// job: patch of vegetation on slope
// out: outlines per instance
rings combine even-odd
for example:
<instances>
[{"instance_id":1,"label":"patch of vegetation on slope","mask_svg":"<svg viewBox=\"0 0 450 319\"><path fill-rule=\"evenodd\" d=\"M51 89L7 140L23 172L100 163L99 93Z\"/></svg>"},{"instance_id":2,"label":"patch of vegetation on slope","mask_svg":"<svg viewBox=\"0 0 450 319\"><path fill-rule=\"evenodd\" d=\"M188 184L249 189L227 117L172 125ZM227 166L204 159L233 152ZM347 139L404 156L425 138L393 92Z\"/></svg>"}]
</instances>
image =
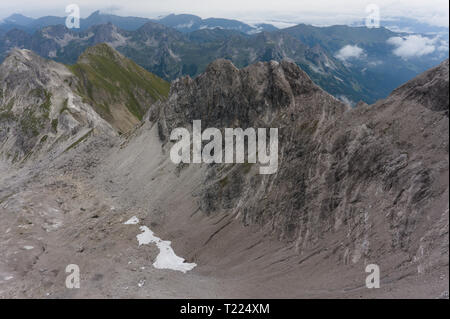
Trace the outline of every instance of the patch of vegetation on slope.
<instances>
[{"instance_id":1,"label":"patch of vegetation on slope","mask_svg":"<svg viewBox=\"0 0 450 319\"><path fill-rule=\"evenodd\" d=\"M93 131L93 129L92 129L78 139L68 147L65 149L64 153L74 148L89 137Z\"/></svg>"},{"instance_id":2,"label":"patch of vegetation on slope","mask_svg":"<svg viewBox=\"0 0 450 319\"><path fill-rule=\"evenodd\" d=\"M99 44L86 50L80 57L75 65L69 66L69 68L79 80L76 89L87 103L91 104L100 115L114 126L120 130L130 125L120 122L135 122L140 121L150 105L158 100L163 100L167 98L170 87L169 83L142 68L132 61L126 58L106 44ZM117 114L123 115L127 114L133 118L122 119Z\"/></svg>"}]
</instances>

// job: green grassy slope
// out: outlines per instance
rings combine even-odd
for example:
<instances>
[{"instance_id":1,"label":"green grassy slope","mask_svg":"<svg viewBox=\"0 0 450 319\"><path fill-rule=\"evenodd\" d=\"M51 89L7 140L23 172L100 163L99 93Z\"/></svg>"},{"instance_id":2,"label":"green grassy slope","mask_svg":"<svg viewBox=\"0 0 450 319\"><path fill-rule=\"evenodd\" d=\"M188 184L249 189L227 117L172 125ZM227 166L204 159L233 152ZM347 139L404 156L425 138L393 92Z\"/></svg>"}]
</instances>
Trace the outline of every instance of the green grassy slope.
<instances>
[{"instance_id":1,"label":"green grassy slope","mask_svg":"<svg viewBox=\"0 0 450 319\"><path fill-rule=\"evenodd\" d=\"M163 100L167 98L170 87L169 83L142 68L132 61L126 58L106 44L100 44L89 48L81 55L76 64L69 66L69 68L79 80L76 88L79 94L85 98L86 102L94 106L95 110L105 119L118 129L121 130L131 125L122 123L120 117L116 114L131 114L134 119L128 117L127 122L134 122L140 120L149 108L151 104L158 100Z\"/></svg>"}]
</instances>

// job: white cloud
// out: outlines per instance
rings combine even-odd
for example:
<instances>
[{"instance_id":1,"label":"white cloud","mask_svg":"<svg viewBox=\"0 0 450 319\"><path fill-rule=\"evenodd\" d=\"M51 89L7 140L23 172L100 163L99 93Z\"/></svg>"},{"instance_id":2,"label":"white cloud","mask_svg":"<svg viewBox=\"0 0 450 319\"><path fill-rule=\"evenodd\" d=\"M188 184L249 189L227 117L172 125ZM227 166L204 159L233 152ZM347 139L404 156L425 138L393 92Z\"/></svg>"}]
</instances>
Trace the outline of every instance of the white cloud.
<instances>
[{"instance_id":1,"label":"white cloud","mask_svg":"<svg viewBox=\"0 0 450 319\"><path fill-rule=\"evenodd\" d=\"M394 54L405 59L416 57L418 57L432 53L436 50L436 43L438 40L438 38L433 38L423 37L419 35L412 35L404 37L393 37L387 40L388 43L396 47L393 51Z\"/></svg>"},{"instance_id":2,"label":"white cloud","mask_svg":"<svg viewBox=\"0 0 450 319\"><path fill-rule=\"evenodd\" d=\"M373 67L375 67L379 65L383 64L383 61L377 60L369 62L368 61L368 66Z\"/></svg>"},{"instance_id":3,"label":"white cloud","mask_svg":"<svg viewBox=\"0 0 450 319\"><path fill-rule=\"evenodd\" d=\"M337 52L335 56L336 58L341 60L345 62L349 59L359 59L364 57L365 53L363 49L358 47L357 45L346 45Z\"/></svg>"},{"instance_id":4,"label":"white cloud","mask_svg":"<svg viewBox=\"0 0 450 319\"><path fill-rule=\"evenodd\" d=\"M449 50L449 43L447 41L443 40L441 40L437 49L438 51L443 52L448 52Z\"/></svg>"},{"instance_id":5,"label":"white cloud","mask_svg":"<svg viewBox=\"0 0 450 319\"><path fill-rule=\"evenodd\" d=\"M413 33L413 30L409 27L400 27L398 26L390 25L386 27L386 28L394 32L403 33Z\"/></svg>"}]
</instances>

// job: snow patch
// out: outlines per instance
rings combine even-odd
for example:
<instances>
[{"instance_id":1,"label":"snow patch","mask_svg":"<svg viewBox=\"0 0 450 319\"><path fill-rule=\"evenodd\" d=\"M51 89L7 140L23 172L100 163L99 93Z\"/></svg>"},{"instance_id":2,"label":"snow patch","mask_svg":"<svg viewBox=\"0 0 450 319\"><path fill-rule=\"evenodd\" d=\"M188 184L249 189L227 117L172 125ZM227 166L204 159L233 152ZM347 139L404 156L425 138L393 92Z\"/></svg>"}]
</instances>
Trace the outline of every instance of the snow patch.
<instances>
[{"instance_id":1,"label":"snow patch","mask_svg":"<svg viewBox=\"0 0 450 319\"><path fill-rule=\"evenodd\" d=\"M189 21L191 22L184 24L180 24L175 27L177 29L181 29L185 28L189 29L194 25L194 21L192 20Z\"/></svg>"},{"instance_id":2,"label":"snow patch","mask_svg":"<svg viewBox=\"0 0 450 319\"><path fill-rule=\"evenodd\" d=\"M158 269L169 269L185 273L191 270L198 265L194 263L185 263L185 259L177 256L171 247L171 241L164 241L154 235L154 233L146 226L141 226L140 229L142 233L137 235L137 239L139 243L139 246L148 244L152 243L156 244L160 251L160 252L153 264L154 267Z\"/></svg>"},{"instance_id":3,"label":"snow patch","mask_svg":"<svg viewBox=\"0 0 450 319\"><path fill-rule=\"evenodd\" d=\"M124 223L126 225L135 225L139 223L139 219L135 216L133 216L133 217L129 219L129 220Z\"/></svg>"}]
</instances>

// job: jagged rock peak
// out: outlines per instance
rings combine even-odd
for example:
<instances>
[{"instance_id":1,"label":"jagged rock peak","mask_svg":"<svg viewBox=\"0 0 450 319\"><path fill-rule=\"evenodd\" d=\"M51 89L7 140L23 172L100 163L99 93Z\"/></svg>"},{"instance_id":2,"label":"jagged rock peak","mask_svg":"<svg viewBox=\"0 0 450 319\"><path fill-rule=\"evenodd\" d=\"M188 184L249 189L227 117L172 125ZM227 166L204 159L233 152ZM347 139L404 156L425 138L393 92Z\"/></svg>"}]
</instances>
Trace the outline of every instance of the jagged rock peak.
<instances>
[{"instance_id":1,"label":"jagged rock peak","mask_svg":"<svg viewBox=\"0 0 450 319\"><path fill-rule=\"evenodd\" d=\"M309 105L320 104L313 113L330 112L342 113L346 110L345 106L313 83L306 73L299 68L296 64L288 61L280 61L260 62L241 69L234 66L232 62L223 59L219 59L210 64L204 73L193 79L186 77L180 78L171 83L171 91L167 105L162 108L166 118L168 129L199 118L207 125L215 127L228 127L236 125L243 127L248 127L256 124L265 126L279 124L280 118L284 119L292 116L279 113L299 114L302 110L309 109Z\"/></svg>"},{"instance_id":2,"label":"jagged rock peak","mask_svg":"<svg viewBox=\"0 0 450 319\"><path fill-rule=\"evenodd\" d=\"M102 56L104 57L115 61L125 59L125 57L120 53L105 43L101 43L94 46L88 48L81 54L79 58L79 62L86 62L87 59L88 61L90 56Z\"/></svg>"},{"instance_id":3,"label":"jagged rock peak","mask_svg":"<svg viewBox=\"0 0 450 319\"><path fill-rule=\"evenodd\" d=\"M444 111L448 117L449 111L449 60L447 59L437 66L425 72L396 89L392 94L390 98L400 99L404 103L412 103L420 104L434 111Z\"/></svg>"},{"instance_id":4,"label":"jagged rock peak","mask_svg":"<svg viewBox=\"0 0 450 319\"><path fill-rule=\"evenodd\" d=\"M51 60L48 60L38 55L31 50L25 49L13 48L9 54L0 66L3 70L11 68L16 68L15 71L19 72L24 70L24 67L28 68L34 66L34 67L47 65L48 66L55 66L59 64Z\"/></svg>"},{"instance_id":5,"label":"jagged rock peak","mask_svg":"<svg viewBox=\"0 0 450 319\"><path fill-rule=\"evenodd\" d=\"M34 87L36 85L42 85L50 82L56 76L67 76L69 72L64 65L43 58L29 50L23 49L13 49L0 66L0 80L8 80L4 83L11 87L15 87L28 82L30 87ZM29 83L35 83L33 85Z\"/></svg>"},{"instance_id":6,"label":"jagged rock peak","mask_svg":"<svg viewBox=\"0 0 450 319\"><path fill-rule=\"evenodd\" d=\"M34 59L43 59L30 50L25 49L13 48L10 52L5 61L9 59L14 59L22 61L30 61Z\"/></svg>"},{"instance_id":7,"label":"jagged rock peak","mask_svg":"<svg viewBox=\"0 0 450 319\"><path fill-rule=\"evenodd\" d=\"M235 67L233 63L229 60L225 59L218 59L210 63L206 69L205 73L224 72L230 72L228 71L235 72L239 72L239 69Z\"/></svg>"},{"instance_id":8,"label":"jagged rock peak","mask_svg":"<svg viewBox=\"0 0 450 319\"><path fill-rule=\"evenodd\" d=\"M184 86L194 82L199 86L205 85L210 86L206 82L216 81L221 87L228 83L229 85L236 84L245 85L246 81L249 85L255 81L254 85L269 81L265 84L269 85L290 87L296 91L291 93L305 94L318 91L320 88L316 86L306 73L302 70L293 62L288 60L264 62L258 62L245 68L239 69L229 60L223 59L218 59L208 65L204 73L192 80L188 77L181 78L174 81L173 86L174 90L179 90Z\"/></svg>"}]
</instances>

